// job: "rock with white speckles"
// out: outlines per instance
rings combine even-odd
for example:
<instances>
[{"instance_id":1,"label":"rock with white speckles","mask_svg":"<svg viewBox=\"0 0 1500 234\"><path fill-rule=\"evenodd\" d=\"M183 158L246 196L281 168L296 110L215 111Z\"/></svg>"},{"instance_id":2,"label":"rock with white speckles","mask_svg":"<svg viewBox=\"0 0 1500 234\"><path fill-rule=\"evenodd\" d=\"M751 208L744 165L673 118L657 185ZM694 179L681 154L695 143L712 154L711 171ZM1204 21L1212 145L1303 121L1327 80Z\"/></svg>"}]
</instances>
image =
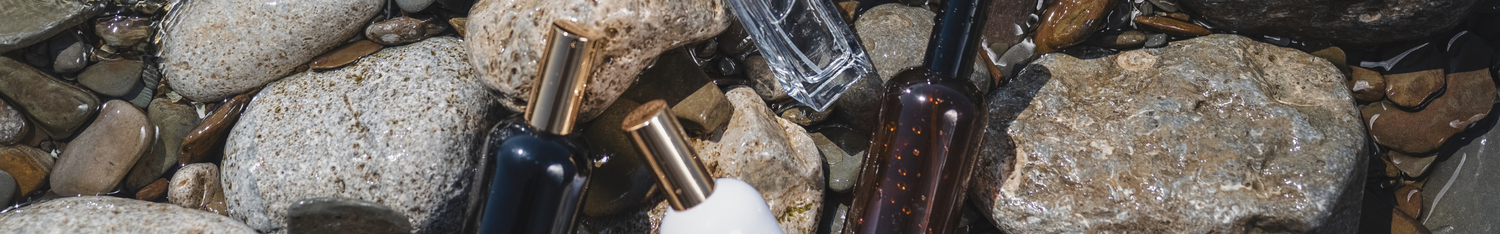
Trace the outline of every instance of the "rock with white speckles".
<instances>
[{"instance_id":1,"label":"rock with white speckles","mask_svg":"<svg viewBox=\"0 0 1500 234\"><path fill-rule=\"evenodd\" d=\"M580 122L591 120L617 99L635 80L637 76L657 56L666 50L712 37L728 26L729 12L720 0L643 1L539 0L483 0L474 5L468 19L466 40L475 69L483 76L484 84L501 92L501 103L510 109L518 112L524 110L528 101L544 46L545 36L555 20L573 20L588 28L602 32L605 45L598 53L602 61L594 62L598 66L590 79L579 117Z\"/></svg>"},{"instance_id":2,"label":"rock with white speckles","mask_svg":"<svg viewBox=\"0 0 1500 234\"><path fill-rule=\"evenodd\" d=\"M290 1L226 0L222 1L184 1L182 6L172 12L162 36L162 73L179 94L193 100L206 102L215 101L259 87L286 75L315 56L334 48L361 31L366 22L381 9L386 1L376 0L334 0Z\"/></svg>"},{"instance_id":3,"label":"rock with white speckles","mask_svg":"<svg viewBox=\"0 0 1500 234\"><path fill-rule=\"evenodd\" d=\"M85 233L243 233L252 234L257 232L242 223L229 217L207 212L180 207L176 205L105 196L86 196L82 197L65 197L19 208L0 215L0 232L9 233L36 233L40 234Z\"/></svg>"},{"instance_id":4,"label":"rock with white speckles","mask_svg":"<svg viewBox=\"0 0 1500 234\"><path fill-rule=\"evenodd\" d=\"M1081 60L1062 54L1047 54L1022 71L1009 85L988 95L991 120L979 162L969 196L1006 233L1339 233L1356 231L1365 167L1365 130L1340 70L1322 59L1293 49L1278 47L1234 35L1218 34L1172 43L1166 47L1128 51L1099 59Z\"/></svg>"},{"instance_id":5,"label":"rock with white speckles","mask_svg":"<svg viewBox=\"0 0 1500 234\"><path fill-rule=\"evenodd\" d=\"M752 88L738 87L725 94L734 107L734 112L725 130L721 133L692 141L699 157L712 175L717 178L732 178L742 180L759 190L786 233L815 233L825 187L820 152L813 140L801 126L778 117L770 110ZM662 202L650 213L653 226L658 225L668 203Z\"/></svg>"},{"instance_id":6,"label":"rock with white speckles","mask_svg":"<svg viewBox=\"0 0 1500 234\"><path fill-rule=\"evenodd\" d=\"M477 143L491 121L491 111L499 108L494 95L484 87L468 62L461 41L451 37L436 37L409 45L384 49L344 68L327 72L305 72L268 84L251 102L228 137L222 169L223 186L232 217L241 219L260 231L284 231L286 209L297 201L316 197L339 197L372 201L405 213L416 233L452 233L458 231L479 157Z\"/></svg>"}]
</instances>

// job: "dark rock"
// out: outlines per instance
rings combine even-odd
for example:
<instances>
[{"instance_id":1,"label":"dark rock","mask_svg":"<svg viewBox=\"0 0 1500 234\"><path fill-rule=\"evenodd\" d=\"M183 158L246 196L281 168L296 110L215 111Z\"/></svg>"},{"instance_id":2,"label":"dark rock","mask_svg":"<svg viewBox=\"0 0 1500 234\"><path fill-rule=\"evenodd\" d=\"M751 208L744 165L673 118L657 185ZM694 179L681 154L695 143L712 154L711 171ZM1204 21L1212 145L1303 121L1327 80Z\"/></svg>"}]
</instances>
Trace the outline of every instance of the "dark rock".
<instances>
[{"instance_id":1,"label":"dark rock","mask_svg":"<svg viewBox=\"0 0 1500 234\"><path fill-rule=\"evenodd\" d=\"M1003 1L989 1L985 10L986 14L984 27L981 37L981 45L995 45L1000 42L1006 45L1014 45L1019 44L1026 38L1026 34L1036 27L1037 22L1038 0L1007 0ZM989 46L979 53L988 53L993 57L998 58L1007 53L1010 46ZM1012 75L1007 72L1002 75Z\"/></svg>"},{"instance_id":2,"label":"dark rock","mask_svg":"<svg viewBox=\"0 0 1500 234\"><path fill-rule=\"evenodd\" d=\"M847 89L834 104L834 114L833 118L847 121L848 126L867 135L875 126L878 119L873 116L879 116L880 107L879 103L884 93L884 82L873 77L864 77ZM758 87L756 92L759 93ZM774 99L765 99L770 100L774 101Z\"/></svg>"},{"instance_id":3,"label":"dark rock","mask_svg":"<svg viewBox=\"0 0 1500 234\"><path fill-rule=\"evenodd\" d=\"M309 68L320 71L337 68L350 64L367 55L374 53L385 47L369 40L361 40L340 47L326 53L313 58L309 64Z\"/></svg>"},{"instance_id":4,"label":"dark rock","mask_svg":"<svg viewBox=\"0 0 1500 234\"><path fill-rule=\"evenodd\" d=\"M32 192L42 188L48 182L47 177L52 170L54 163L52 155L33 147L21 145L15 145L13 146L0 146L0 171L4 171L11 175L17 182L18 186L17 196L23 196L31 194Z\"/></svg>"},{"instance_id":5,"label":"dark rock","mask_svg":"<svg viewBox=\"0 0 1500 234\"><path fill-rule=\"evenodd\" d=\"M1155 31L1180 36L1199 36L1211 34L1212 32L1205 28L1194 24L1167 17L1151 16L1137 16L1134 20L1137 26L1143 29Z\"/></svg>"},{"instance_id":6,"label":"dark rock","mask_svg":"<svg viewBox=\"0 0 1500 234\"><path fill-rule=\"evenodd\" d=\"M760 97L766 101L773 102L783 101L791 98L786 92L771 70L766 59L759 55L752 55L745 59L747 77L750 79L754 90ZM850 90L846 90L844 95L849 95ZM875 81L877 84L881 81ZM843 100L842 95L840 100Z\"/></svg>"},{"instance_id":7,"label":"dark rock","mask_svg":"<svg viewBox=\"0 0 1500 234\"><path fill-rule=\"evenodd\" d=\"M0 206L8 206L14 197L19 197L18 186L17 181L8 173L0 169Z\"/></svg>"},{"instance_id":8,"label":"dark rock","mask_svg":"<svg viewBox=\"0 0 1500 234\"><path fill-rule=\"evenodd\" d=\"M370 25L366 28L365 35L369 40L379 44L391 46L405 44L414 42L437 35L447 29L447 25L440 24L437 18L419 19L408 17L397 17L397 18L381 21Z\"/></svg>"},{"instance_id":9,"label":"dark rock","mask_svg":"<svg viewBox=\"0 0 1500 234\"><path fill-rule=\"evenodd\" d=\"M1361 103L1365 103L1379 101L1385 98L1386 86L1385 80L1382 75L1374 71L1360 67L1351 67L1352 71L1351 79L1349 82L1349 86L1355 99Z\"/></svg>"},{"instance_id":10,"label":"dark rock","mask_svg":"<svg viewBox=\"0 0 1500 234\"><path fill-rule=\"evenodd\" d=\"M135 196L136 199L146 201L155 201L163 198L167 193L167 189L169 182L169 180L165 178L158 178L146 186L139 189Z\"/></svg>"},{"instance_id":11,"label":"dark rock","mask_svg":"<svg viewBox=\"0 0 1500 234\"><path fill-rule=\"evenodd\" d=\"M695 92L671 108L671 113L683 121L684 128L701 135L707 133L716 131L728 121L733 112L733 106L717 85L711 83L704 85Z\"/></svg>"},{"instance_id":12,"label":"dark rock","mask_svg":"<svg viewBox=\"0 0 1500 234\"><path fill-rule=\"evenodd\" d=\"M1073 46L1058 52L1065 54L1081 59L1091 59L1100 58L1112 55L1116 53L1116 51L1111 49L1097 46L1087 45L1082 45L1078 46Z\"/></svg>"},{"instance_id":13,"label":"dark rock","mask_svg":"<svg viewBox=\"0 0 1500 234\"><path fill-rule=\"evenodd\" d=\"M78 80L80 84L102 95L113 97L123 97L142 86L140 81L143 65L141 61L137 60L122 60L105 61L91 66L78 75Z\"/></svg>"},{"instance_id":14,"label":"dark rock","mask_svg":"<svg viewBox=\"0 0 1500 234\"><path fill-rule=\"evenodd\" d=\"M1296 50L1269 45L1234 35L1212 35L1174 43L1164 48L1135 50L1100 59L1082 60L1059 54L1047 54L1030 66L1009 85L988 95L991 122L971 189L971 198L1006 233L1116 232L1181 233L1238 232L1319 232L1329 230L1351 230L1358 212L1364 165L1364 134L1359 117L1338 70L1322 60Z\"/></svg>"},{"instance_id":15,"label":"dark rock","mask_svg":"<svg viewBox=\"0 0 1500 234\"><path fill-rule=\"evenodd\" d=\"M602 158L592 172L593 177L585 196L583 211L587 216L604 217L638 209L644 205L656 203L650 201L658 192L655 175L628 135L622 129L621 125L625 116L640 105L630 99L618 99L598 117L588 123L584 128L582 136L587 143L590 154L597 155Z\"/></svg>"},{"instance_id":16,"label":"dark rock","mask_svg":"<svg viewBox=\"0 0 1500 234\"><path fill-rule=\"evenodd\" d=\"M89 45L82 42L75 42L59 53L52 65L53 69L59 73L74 73L83 70L88 64L90 53L93 48Z\"/></svg>"},{"instance_id":17,"label":"dark rock","mask_svg":"<svg viewBox=\"0 0 1500 234\"><path fill-rule=\"evenodd\" d=\"M138 190L157 180L170 168L177 165L181 146L184 139L201 121L197 115L195 107L189 104L173 102L166 98L158 98L153 100L146 113L152 124L157 130L157 138L146 152L135 164L125 178L124 185L127 190Z\"/></svg>"},{"instance_id":18,"label":"dark rock","mask_svg":"<svg viewBox=\"0 0 1500 234\"><path fill-rule=\"evenodd\" d=\"M739 70L741 65L737 64L734 60L727 57L722 57L712 61L710 65L710 71L714 71L715 75L722 76L736 76L740 74Z\"/></svg>"},{"instance_id":19,"label":"dark rock","mask_svg":"<svg viewBox=\"0 0 1500 234\"><path fill-rule=\"evenodd\" d=\"M621 94L620 98L629 99L638 103L643 103L658 99L663 99L670 105L675 105L694 93L705 84L709 84L713 81L702 68L696 65L692 57L685 48L678 48L663 52L657 59L655 65L641 72L638 80Z\"/></svg>"},{"instance_id":20,"label":"dark rock","mask_svg":"<svg viewBox=\"0 0 1500 234\"><path fill-rule=\"evenodd\" d=\"M1156 48L1166 46L1168 41L1168 36L1164 33L1151 33L1146 35L1146 40L1143 45L1147 48Z\"/></svg>"},{"instance_id":21,"label":"dark rock","mask_svg":"<svg viewBox=\"0 0 1500 234\"><path fill-rule=\"evenodd\" d=\"M1450 29L1458 24L1479 0L1397 1L1323 0L1277 0L1255 1L1229 0L1180 0L1182 6L1192 10L1216 28L1247 33L1254 33L1328 40L1340 43L1361 44L1376 44L1421 38Z\"/></svg>"},{"instance_id":22,"label":"dark rock","mask_svg":"<svg viewBox=\"0 0 1500 234\"><path fill-rule=\"evenodd\" d=\"M0 53L22 48L42 41L64 30L84 22L96 9L94 5L84 1L68 0L5 0L0 2L0 6L7 6L0 10L0 21L6 22L0 25Z\"/></svg>"},{"instance_id":23,"label":"dark rock","mask_svg":"<svg viewBox=\"0 0 1500 234\"><path fill-rule=\"evenodd\" d=\"M144 51L144 46L143 42L154 34L155 30L152 26L153 21L149 18L131 17L117 17L103 20L97 23L94 28L95 32L105 43L103 48L107 51L118 53L125 50Z\"/></svg>"},{"instance_id":24,"label":"dark rock","mask_svg":"<svg viewBox=\"0 0 1500 234\"><path fill-rule=\"evenodd\" d=\"M287 213L287 233L340 233L403 234L412 233L412 226L405 215L384 205L368 201L353 199L324 197L301 200L289 206Z\"/></svg>"},{"instance_id":25,"label":"dark rock","mask_svg":"<svg viewBox=\"0 0 1500 234\"><path fill-rule=\"evenodd\" d=\"M94 115L101 102L91 92L55 79L36 69L6 57L0 57L0 95L26 113L34 120L39 128L57 138L67 138Z\"/></svg>"},{"instance_id":26,"label":"dark rock","mask_svg":"<svg viewBox=\"0 0 1500 234\"><path fill-rule=\"evenodd\" d=\"M1178 3L1174 0L1147 0L1147 1L1166 12L1175 12L1179 11Z\"/></svg>"},{"instance_id":27,"label":"dark rock","mask_svg":"<svg viewBox=\"0 0 1500 234\"><path fill-rule=\"evenodd\" d=\"M1050 53L1082 42L1100 27L1104 19L1115 5L1116 0L1058 0L1044 11L1040 25L1035 33L1035 41L1038 53L1043 54Z\"/></svg>"},{"instance_id":28,"label":"dark rock","mask_svg":"<svg viewBox=\"0 0 1500 234\"><path fill-rule=\"evenodd\" d=\"M757 46L741 23L737 20L729 20L727 28L715 38L719 47L720 51L729 56L740 56L752 51L757 50Z\"/></svg>"},{"instance_id":29,"label":"dark rock","mask_svg":"<svg viewBox=\"0 0 1500 234\"><path fill-rule=\"evenodd\" d=\"M187 164L203 162L209 162L212 157L219 156L223 151L224 145L230 131L238 121L242 113L252 100L258 89L253 91L241 94L227 100L216 109L210 113L194 128L187 134L181 142L180 152L178 158L179 164Z\"/></svg>"},{"instance_id":30,"label":"dark rock","mask_svg":"<svg viewBox=\"0 0 1500 234\"><path fill-rule=\"evenodd\" d=\"M21 140L29 134L31 127L23 114L19 110L2 99L0 99L0 145L7 145L15 143Z\"/></svg>"}]
</instances>

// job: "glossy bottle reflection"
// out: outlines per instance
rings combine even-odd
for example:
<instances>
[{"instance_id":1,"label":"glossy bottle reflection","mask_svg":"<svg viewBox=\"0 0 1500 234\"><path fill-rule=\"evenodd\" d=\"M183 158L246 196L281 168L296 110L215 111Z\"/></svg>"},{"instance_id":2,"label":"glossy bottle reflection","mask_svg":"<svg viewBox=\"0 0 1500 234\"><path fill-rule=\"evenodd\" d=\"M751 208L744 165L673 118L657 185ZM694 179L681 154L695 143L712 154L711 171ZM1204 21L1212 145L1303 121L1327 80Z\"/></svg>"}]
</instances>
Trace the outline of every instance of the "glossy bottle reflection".
<instances>
[{"instance_id":1,"label":"glossy bottle reflection","mask_svg":"<svg viewBox=\"0 0 1500 234\"><path fill-rule=\"evenodd\" d=\"M590 35L597 35L560 20L549 35L549 47L545 48L536 82L524 116L511 118L495 126L487 136L483 153L490 165L477 180L481 187L476 195L479 200L466 229L480 233L570 233L590 180L591 161L583 147L568 136L572 132L590 71L595 43Z\"/></svg>"},{"instance_id":2,"label":"glossy bottle reflection","mask_svg":"<svg viewBox=\"0 0 1500 234\"><path fill-rule=\"evenodd\" d=\"M985 102L971 82L954 77L968 77L977 46L978 29L982 27L981 0L958 0L948 2L939 16L923 67L910 68L896 75L887 85L878 124L870 146L871 155L862 169L845 228L845 233L951 233L956 226L986 124Z\"/></svg>"}]
</instances>

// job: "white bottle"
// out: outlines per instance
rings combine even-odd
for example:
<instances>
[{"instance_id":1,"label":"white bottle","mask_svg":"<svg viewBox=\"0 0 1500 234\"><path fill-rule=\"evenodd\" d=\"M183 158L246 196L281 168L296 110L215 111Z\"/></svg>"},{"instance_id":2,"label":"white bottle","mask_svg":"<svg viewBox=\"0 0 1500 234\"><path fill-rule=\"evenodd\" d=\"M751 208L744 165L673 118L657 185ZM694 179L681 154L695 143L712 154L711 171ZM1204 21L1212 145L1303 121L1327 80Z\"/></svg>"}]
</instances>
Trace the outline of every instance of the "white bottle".
<instances>
[{"instance_id":1,"label":"white bottle","mask_svg":"<svg viewBox=\"0 0 1500 234\"><path fill-rule=\"evenodd\" d=\"M663 234L694 234L727 233L756 234L765 233L782 234L782 230L760 193L750 185L742 181L726 178L712 179L692 148L685 142L682 128L674 116L667 112L667 104L662 100L653 100L642 105L627 115L622 126L629 134L652 168L664 191L669 191L667 200L672 207L663 218L659 231Z\"/></svg>"}]
</instances>

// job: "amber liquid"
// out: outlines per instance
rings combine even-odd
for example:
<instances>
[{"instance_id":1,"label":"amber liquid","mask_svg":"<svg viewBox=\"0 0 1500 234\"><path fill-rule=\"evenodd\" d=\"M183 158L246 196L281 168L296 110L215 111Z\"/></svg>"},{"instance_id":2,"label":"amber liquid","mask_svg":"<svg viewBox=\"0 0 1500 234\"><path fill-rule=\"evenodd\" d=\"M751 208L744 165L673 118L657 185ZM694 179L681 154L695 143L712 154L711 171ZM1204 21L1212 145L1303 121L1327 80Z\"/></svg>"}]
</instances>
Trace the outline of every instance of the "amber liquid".
<instances>
[{"instance_id":1,"label":"amber liquid","mask_svg":"<svg viewBox=\"0 0 1500 234\"><path fill-rule=\"evenodd\" d=\"M985 103L971 83L957 79L939 77L924 68L912 68L898 74L888 86L882 104L879 129L875 129L869 151L870 155L863 167L848 217L845 233L951 233L957 226L968 182L971 176L986 123Z\"/></svg>"}]
</instances>

